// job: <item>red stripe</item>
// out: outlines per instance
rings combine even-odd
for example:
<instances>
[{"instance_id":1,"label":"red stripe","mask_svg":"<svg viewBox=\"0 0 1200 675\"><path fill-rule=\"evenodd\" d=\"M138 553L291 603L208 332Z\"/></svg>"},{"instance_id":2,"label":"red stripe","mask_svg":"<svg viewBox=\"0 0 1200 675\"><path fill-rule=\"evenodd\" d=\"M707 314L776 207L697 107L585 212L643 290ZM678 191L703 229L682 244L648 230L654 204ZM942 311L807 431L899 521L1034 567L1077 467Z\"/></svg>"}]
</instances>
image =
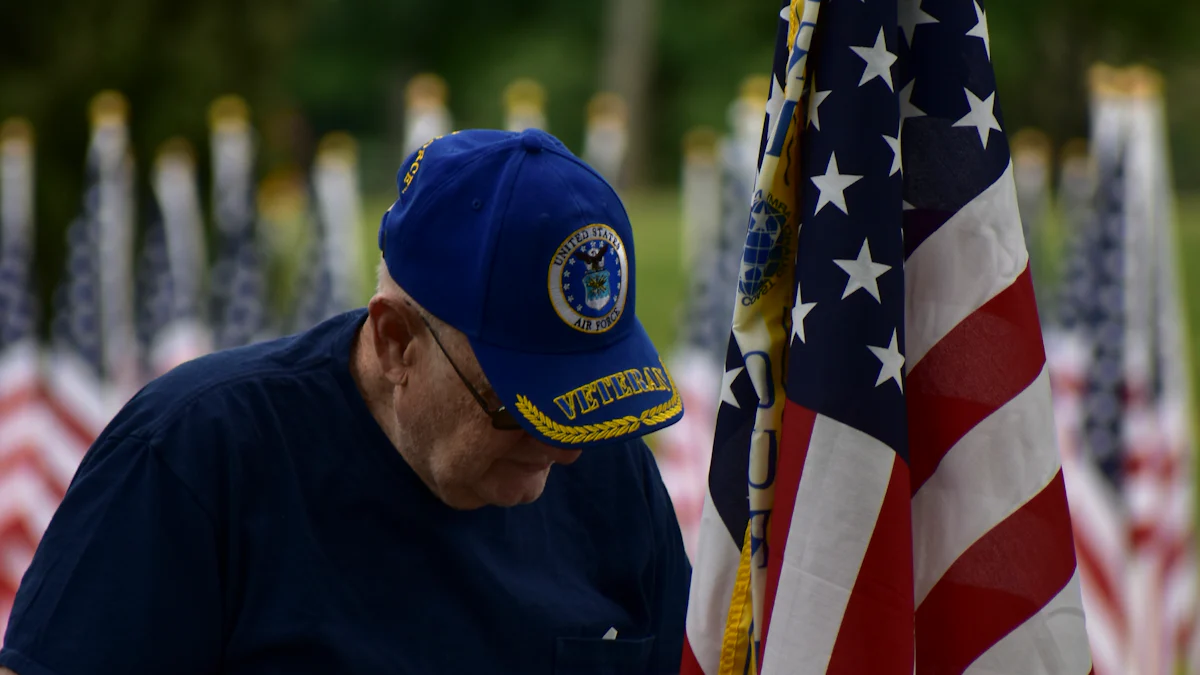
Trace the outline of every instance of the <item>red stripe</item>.
<instances>
[{"instance_id":1,"label":"red stripe","mask_svg":"<svg viewBox=\"0 0 1200 675\"><path fill-rule=\"evenodd\" d=\"M51 392L44 382L40 381L28 387L24 387L0 399L0 416L12 414L23 406L35 404L41 402L47 406L67 431L86 447L91 445L100 431L90 429L77 418L60 399Z\"/></svg>"},{"instance_id":2,"label":"red stripe","mask_svg":"<svg viewBox=\"0 0 1200 675\"><path fill-rule=\"evenodd\" d=\"M26 466L43 479L51 490L60 500L65 494L68 484L61 481L48 462L45 453L41 452L36 445L24 443L15 450L0 459L0 477L16 470L18 466Z\"/></svg>"},{"instance_id":3,"label":"red stripe","mask_svg":"<svg viewBox=\"0 0 1200 675\"><path fill-rule=\"evenodd\" d=\"M705 675L690 646L690 642L685 631L681 664L680 675Z\"/></svg>"},{"instance_id":4,"label":"red stripe","mask_svg":"<svg viewBox=\"0 0 1200 675\"><path fill-rule=\"evenodd\" d=\"M1040 493L977 541L957 560L937 583L916 612L916 636L917 672L927 675L959 675L982 654L1040 610L1062 590L1072 577L1076 566L1071 525L1061 470Z\"/></svg>"},{"instance_id":5,"label":"red stripe","mask_svg":"<svg viewBox=\"0 0 1200 675\"><path fill-rule=\"evenodd\" d=\"M1024 390L1039 374L1045 362L1045 354L1028 265L1025 270L1010 286L962 321L929 351L912 370L906 382L912 481L911 491L914 495L934 472L947 452L973 427Z\"/></svg>"},{"instance_id":6,"label":"red stripe","mask_svg":"<svg viewBox=\"0 0 1200 675\"><path fill-rule=\"evenodd\" d=\"M60 399L44 387L42 396L47 406L53 413L55 417L71 435L75 437L85 447L89 447L95 440L100 430L91 430L76 417Z\"/></svg>"},{"instance_id":7,"label":"red stripe","mask_svg":"<svg viewBox=\"0 0 1200 675\"><path fill-rule=\"evenodd\" d=\"M13 410L25 405L38 401L41 396L40 388L36 382L31 381L29 386L23 387L0 398L0 417L6 416L12 414Z\"/></svg>"},{"instance_id":8,"label":"red stripe","mask_svg":"<svg viewBox=\"0 0 1200 675\"><path fill-rule=\"evenodd\" d=\"M907 466L897 456L877 521L848 602L826 672L830 674L861 675L889 674L912 675L914 660L914 615L911 522L911 501L908 493L909 475Z\"/></svg>"},{"instance_id":9,"label":"red stripe","mask_svg":"<svg viewBox=\"0 0 1200 675\"><path fill-rule=\"evenodd\" d=\"M783 411L774 486L774 502L767 534L768 564L760 653L765 653L765 646L780 575L798 489L816 417L816 413L787 399Z\"/></svg>"},{"instance_id":10,"label":"red stripe","mask_svg":"<svg viewBox=\"0 0 1200 675\"><path fill-rule=\"evenodd\" d=\"M1078 567L1084 582L1104 606L1112 620L1122 644L1126 638L1127 631L1126 616L1114 581L1120 576L1120 571L1107 569L1100 561L1099 557L1094 551L1090 540L1076 533L1075 542Z\"/></svg>"}]
</instances>

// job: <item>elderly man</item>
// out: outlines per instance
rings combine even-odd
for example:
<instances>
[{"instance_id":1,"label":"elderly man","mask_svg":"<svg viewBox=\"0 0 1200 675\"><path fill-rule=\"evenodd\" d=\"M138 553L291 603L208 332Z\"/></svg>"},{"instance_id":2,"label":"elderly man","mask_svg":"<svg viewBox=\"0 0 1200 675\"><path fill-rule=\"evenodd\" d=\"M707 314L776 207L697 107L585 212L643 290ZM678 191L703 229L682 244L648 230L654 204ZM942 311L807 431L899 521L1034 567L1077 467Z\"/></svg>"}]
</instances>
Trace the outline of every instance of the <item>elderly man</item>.
<instances>
[{"instance_id":1,"label":"elderly man","mask_svg":"<svg viewBox=\"0 0 1200 675\"><path fill-rule=\"evenodd\" d=\"M399 197L380 224L381 284L366 308L336 317L298 336L210 355L184 365L146 387L116 416L85 457L20 586L0 662L20 675L160 674L667 673L679 669L690 569L670 502L642 436L673 423L682 415L681 398L635 314L634 248L630 224L616 193L597 174L546 133L471 130L435 139L413 154L399 176Z\"/></svg>"}]
</instances>

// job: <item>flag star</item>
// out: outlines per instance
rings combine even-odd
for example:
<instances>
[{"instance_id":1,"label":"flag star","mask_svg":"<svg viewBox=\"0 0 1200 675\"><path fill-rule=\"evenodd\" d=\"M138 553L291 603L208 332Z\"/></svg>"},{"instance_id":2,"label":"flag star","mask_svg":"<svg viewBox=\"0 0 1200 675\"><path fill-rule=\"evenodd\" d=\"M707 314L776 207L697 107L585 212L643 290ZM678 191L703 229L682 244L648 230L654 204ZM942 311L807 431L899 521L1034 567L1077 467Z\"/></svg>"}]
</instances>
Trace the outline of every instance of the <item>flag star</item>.
<instances>
[{"instance_id":1,"label":"flag star","mask_svg":"<svg viewBox=\"0 0 1200 675\"><path fill-rule=\"evenodd\" d=\"M572 302L574 301L574 297L572 296L567 296L567 298L568 302Z\"/></svg>"},{"instance_id":2,"label":"flag star","mask_svg":"<svg viewBox=\"0 0 1200 675\"><path fill-rule=\"evenodd\" d=\"M977 22L971 30L965 34L970 37L978 37L983 41L988 60L991 61L990 46L990 36L988 26L986 11L982 9L978 2L974 2L977 18Z\"/></svg>"},{"instance_id":3,"label":"flag star","mask_svg":"<svg viewBox=\"0 0 1200 675\"><path fill-rule=\"evenodd\" d=\"M582 311L582 305L577 305L576 308L577 311Z\"/></svg>"},{"instance_id":4,"label":"flag star","mask_svg":"<svg viewBox=\"0 0 1200 675\"><path fill-rule=\"evenodd\" d=\"M568 283L563 285L564 289L568 289L570 288L570 284Z\"/></svg>"},{"instance_id":5,"label":"flag star","mask_svg":"<svg viewBox=\"0 0 1200 675\"><path fill-rule=\"evenodd\" d=\"M921 7L923 0L900 0L899 11L899 25L905 34L907 43L911 47L913 43L913 38L917 25L939 23L939 20L924 11Z\"/></svg>"},{"instance_id":6,"label":"flag star","mask_svg":"<svg viewBox=\"0 0 1200 675\"><path fill-rule=\"evenodd\" d=\"M818 303L804 303L802 300L800 285L798 281L796 293L796 302L792 310L792 338L798 337L802 343L806 343L804 320L816 305Z\"/></svg>"},{"instance_id":7,"label":"flag star","mask_svg":"<svg viewBox=\"0 0 1200 675\"><path fill-rule=\"evenodd\" d=\"M881 298L877 283L877 279L883 274L890 270L891 266L874 262L871 257L868 240L865 238L857 258L853 260L835 259L834 262L846 272L849 276L842 298L843 300L859 289L866 290L877 302L881 302Z\"/></svg>"},{"instance_id":8,"label":"flag star","mask_svg":"<svg viewBox=\"0 0 1200 675\"><path fill-rule=\"evenodd\" d=\"M743 367L736 367L724 373L722 379L721 401L735 407L740 409L740 405L732 390L732 384L745 368Z\"/></svg>"},{"instance_id":9,"label":"flag star","mask_svg":"<svg viewBox=\"0 0 1200 675\"><path fill-rule=\"evenodd\" d=\"M820 192L814 215L818 213L828 204L832 204L848 215L848 210L844 192L847 188L861 180L862 176L846 174L841 174L836 159L836 153L831 153L831 157L828 165L826 174L812 177L811 179Z\"/></svg>"},{"instance_id":10,"label":"flag star","mask_svg":"<svg viewBox=\"0 0 1200 675\"><path fill-rule=\"evenodd\" d=\"M780 85L778 79L773 77L769 98L766 104L767 126L768 130L773 130L785 101L784 87Z\"/></svg>"},{"instance_id":11,"label":"flag star","mask_svg":"<svg viewBox=\"0 0 1200 675\"><path fill-rule=\"evenodd\" d=\"M891 67L896 61L898 57L887 50L884 30L881 28L873 47L866 47L852 46L851 48L866 64L859 86L863 86L878 76L886 83L890 90L894 91L894 87L891 72Z\"/></svg>"},{"instance_id":12,"label":"flag star","mask_svg":"<svg viewBox=\"0 0 1200 675\"><path fill-rule=\"evenodd\" d=\"M915 106L911 101L912 96L915 85L915 78L909 84L902 89L899 96L900 100L901 128L903 128L903 122L909 118L926 116L926 113Z\"/></svg>"},{"instance_id":13,"label":"flag star","mask_svg":"<svg viewBox=\"0 0 1200 675\"><path fill-rule=\"evenodd\" d=\"M880 360L881 367L876 384L876 388L891 380L895 381L902 394L903 393L902 374L905 360L898 348L897 332L894 328L889 345L885 347L867 346L874 356Z\"/></svg>"},{"instance_id":14,"label":"flag star","mask_svg":"<svg viewBox=\"0 0 1200 675\"><path fill-rule=\"evenodd\" d=\"M889 177L899 173L903 176L901 142L899 138L883 135L883 139L887 142L894 155L889 174Z\"/></svg>"},{"instance_id":15,"label":"flag star","mask_svg":"<svg viewBox=\"0 0 1200 675\"><path fill-rule=\"evenodd\" d=\"M976 127L985 150L990 140L991 130L1002 131L994 113L995 93L993 92L987 99L981 100L968 89L964 89L971 110L968 114L954 124L955 127Z\"/></svg>"},{"instance_id":16,"label":"flag star","mask_svg":"<svg viewBox=\"0 0 1200 675\"><path fill-rule=\"evenodd\" d=\"M570 275L570 271L568 270L564 270L563 275L565 277L569 277Z\"/></svg>"},{"instance_id":17,"label":"flag star","mask_svg":"<svg viewBox=\"0 0 1200 675\"><path fill-rule=\"evenodd\" d=\"M816 82L815 74L812 81L812 87L810 93L809 100L808 119L809 123L819 131L820 129L819 107L832 93L832 91L819 91Z\"/></svg>"}]
</instances>

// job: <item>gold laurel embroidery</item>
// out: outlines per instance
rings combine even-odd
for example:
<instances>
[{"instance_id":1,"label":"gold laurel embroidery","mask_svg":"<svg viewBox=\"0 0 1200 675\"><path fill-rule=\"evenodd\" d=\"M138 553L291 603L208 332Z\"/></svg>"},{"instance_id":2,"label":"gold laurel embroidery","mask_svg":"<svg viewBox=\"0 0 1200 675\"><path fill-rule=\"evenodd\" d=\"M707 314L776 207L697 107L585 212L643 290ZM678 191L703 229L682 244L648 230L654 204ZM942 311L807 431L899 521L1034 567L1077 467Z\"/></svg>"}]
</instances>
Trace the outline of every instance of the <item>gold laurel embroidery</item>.
<instances>
[{"instance_id":1,"label":"gold laurel embroidery","mask_svg":"<svg viewBox=\"0 0 1200 675\"><path fill-rule=\"evenodd\" d=\"M664 403L644 411L639 416L629 415L604 422L581 425L565 425L552 420L523 395L517 397L517 409L535 428L539 433L552 440L567 443L584 443L612 438L634 432L642 426L653 426L663 423L678 414L682 409L681 397L669 373L664 367L673 393L672 397Z\"/></svg>"}]
</instances>

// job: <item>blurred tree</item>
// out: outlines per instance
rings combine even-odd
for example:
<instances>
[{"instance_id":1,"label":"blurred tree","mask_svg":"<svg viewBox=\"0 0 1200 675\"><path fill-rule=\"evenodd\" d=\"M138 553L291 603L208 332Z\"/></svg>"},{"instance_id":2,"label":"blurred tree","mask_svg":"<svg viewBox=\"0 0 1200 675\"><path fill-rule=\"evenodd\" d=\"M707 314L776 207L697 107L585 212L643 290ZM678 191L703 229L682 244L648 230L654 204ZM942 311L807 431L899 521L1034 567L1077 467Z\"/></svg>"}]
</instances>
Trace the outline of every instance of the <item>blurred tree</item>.
<instances>
[{"instance_id":1,"label":"blurred tree","mask_svg":"<svg viewBox=\"0 0 1200 675\"><path fill-rule=\"evenodd\" d=\"M146 177L153 150L166 138L179 134L191 139L203 161L207 161L207 105L220 94L237 91L249 99L256 112L287 99L280 85L280 72L295 40L300 0L176 0L166 3L143 0L48 0L38 3L0 3L0 116L19 114L30 118L37 131L37 281L42 298L48 298L62 270L64 229L80 209L84 160L88 138L87 103L100 89L113 88L125 94L131 102L131 130L143 205L148 194Z\"/></svg>"},{"instance_id":2,"label":"blurred tree","mask_svg":"<svg viewBox=\"0 0 1200 675\"><path fill-rule=\"evenodd\" d=\"M619 94L628 107L629 143L623 174L624 183L636 185L643 182L646 174L647 150L646 146L650 96L650 77L654 66L658 16L658 0L608 0L605 41L601 65L601 89Z\"/></svg>"},{"instance_id":3,"label":"blurred tree","mask_svg":"<svg viewBox=\"0 0 1200 675\"><path fill-rule=\"evenodd\" d=\"M502 125L502 90L513 78L530 76L546 87L549 130L581 152L587 100L597 91L625 78L630 91L645 89L643 137L634 150L643 153L644 183L674 187L678 179L680 142L686 129L701 124L727 130L729 105L746 75L765 72L771 61L779 0L592 0L587 2L464 0L455 3L412 0L49 0L0 3L0 118L14 113L30 117L37 129L38 280L45 297L61 271L63 231L78 210L87 132L86 103L101 88L115 88L129 96L142 191L150 154L164 138L180 133L198 148L201 175L207 181L206 105L221 93L239 93L249 102L261 142L260 173L282 166L307 169L317 136L344 128L360 140L364 190L388 195L399 167L404 85L416 72L434 71L446 78L456 127ZM1165 70L1177 184L1200 189L1200 42L1200 3L1169 0L1008 0L987 3L1001 102L1010 130L1033 125L1046 131L1057 146L1069 137L1087 134L1084 70L1095 60L1148 63ZM926 0L928 10L936 14L935 0Z\"/></svg>"}]
</instances>

